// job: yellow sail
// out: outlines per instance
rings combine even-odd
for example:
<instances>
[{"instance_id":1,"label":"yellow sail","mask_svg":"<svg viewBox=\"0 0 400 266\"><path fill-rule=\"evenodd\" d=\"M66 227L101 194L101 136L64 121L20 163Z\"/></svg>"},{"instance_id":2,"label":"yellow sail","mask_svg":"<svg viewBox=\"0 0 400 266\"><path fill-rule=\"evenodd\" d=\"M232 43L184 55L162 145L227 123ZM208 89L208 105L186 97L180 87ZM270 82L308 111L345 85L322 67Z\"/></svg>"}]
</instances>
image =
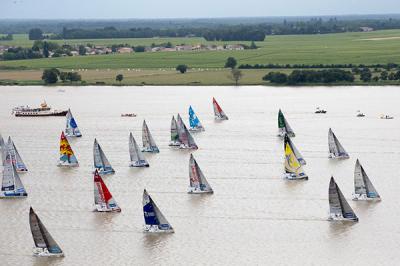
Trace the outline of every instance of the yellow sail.
<instances>
[{"instance_id":1,"label":"yellow sail","mask_svg":"<svg viewBox=\"0 0 400 266\"><path fill-rule=\"evenodd\" d=\"M297 159L292 149L289 144L290 143L286 143L285 150L285 168L287 172L292 173L299 174L300 171L301 173L301 165Z\"/></svg>"},{"instance_id":2,"label":"yellow sail","mask_svg":"<svg viewBox=\"0 0 400 266\"><path fill-rule=\"evenodd\" d=\"M60 155L70 155L70 156L74 154L72 149L66 137L65 138L64 132L62 132L60 140Z\"/></svg>"}]
</instances>

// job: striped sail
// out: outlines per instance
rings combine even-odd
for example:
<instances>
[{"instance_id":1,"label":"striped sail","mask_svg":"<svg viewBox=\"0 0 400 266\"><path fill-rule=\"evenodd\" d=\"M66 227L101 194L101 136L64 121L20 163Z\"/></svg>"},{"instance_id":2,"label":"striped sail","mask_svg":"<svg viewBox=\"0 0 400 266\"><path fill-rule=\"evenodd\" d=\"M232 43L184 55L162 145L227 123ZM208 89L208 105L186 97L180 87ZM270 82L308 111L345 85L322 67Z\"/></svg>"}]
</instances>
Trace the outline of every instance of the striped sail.
<instances>
[{"instance_id":1,"label":"striped sail","mask_svg":"<svg viewBox=\"0 0 400 266\"><path fill-rule=\"evenodd\" d=\"M173 228L172 227L165 217L161 212L155 203L145 189L143 193L143 209L145 224L145 230L148 231L164 231L173 232Z\"/></svg>"},{"instance_id":2,"label":"striped sail","mask_svg":"<svg viewBox=\"0 0 400 266\"><path fill-rule=\"evenodd\" d=\"M228 120L228 118L227 116L222 109L214 97L213 98L213 106L215 119L220 120Z\"/></svg>"},{"instance_id":3,"label":"striped sail","mask_svg":"<svg viewBox=\"0 0 400 266\"><path fill-rule=\"evenodd\" d=\"M65 135L69 137L81 137L82 135L72 114L70 109L68 109L68 112L66 116L66 124Z\"/></svg>"},{"instance_id":4,"label":"striped sail","mask_svg":"<svg viewBox=\"0 0 400 266\"><path fill-rule=\"evenodd\" d=\"M354 178L355 194L360 196L364 196L367 198L373 198L380 199L380 196L370 180L363 167L360 163L358 159L357 160L355 165Z\"/></svg>"},{"instance_id":5,"label":"striped sail","mask_svg":"<svg viewBox=\"0 0 400 266\"><path fill-rule=\"evenodd\" d=\"M97 170L95 170L94 177L94 198L96 209L99 211L121 211L120 207L118 205L99 174Z\"/></svg>"},{"instance_id":6,"label":"striped sail","mask_svg":"<svg viewBox=\"0 0 400 266\"><path fill-rule=\"evenodd\" d=\"M4 162L3 171L2 175L3 175L1 190L0 197L4 198L11 197L26 197L27 193L17 172L11 158L11 154L9 153L8 153Z\"/></svg>"},{"instance_id":7,"label":"striped sail","mask_svg":"<svg viewBox=\"0 0 400 266\"><path fill-rule=\"evenodd\" d=\"M358 221L358 218L348 203L335 181L333 177L331 177L329 187L329 198L330 214L330 218L334 220L336 219L338 220L342 219L354 221Z\"/></svg>"},{"instance_id":8,"label":"striped sail","mask_svg":"<svg viewBox=\"0 0 400 266\"><path fill-rule=\"evenodd\" d=\"M11 138L9 136L7 146L9 154L10 152L12 162L18 172L24 172L28 171L28 170L19 153L14 143Z\"/></svg>"},{"instance_id":9,"label":"striped sail","mask_svg":"<svg viewBox=\"0 0 400 266\"><path fill-rule=\"evenodd\" d=\"M30 227L33 238L36 248L42 250L35 254L37 255L41 255L45 256L51 254L59 256L63 256L63 252L60 247L55 241L32 208L31 206L29 214L29 219Z\"/></svg>"},{"instance_id":10,"label":"striped sail","mask_svg":"<svg viewBox=\"0 0 400 266\"><path fill-rule=\"evenodd\" d=\"M213 193L213 190L207 181L199 166L197 162L194 158L192 154L191 154L189 162L189 182L190 180L189 189L189 193L203 192L204 193Z\"/></svg>"},{"instance_id":11,"label":"striped sail","mask_svg":"<svg viewBox=\"0 0 400 266\"><path fill-rule=\"evenodd\" d=\"M76 157L64 133L64 132L61 133L60 142L60 153L59 166L77 166L79 165Z\"/></svg>"},{"instance_id":12,"label":"striped sail","mask_svg":"<svg viewBox=\"0 0 400 266\"><path fill-rule=\"evenodd\" d=\"M330 157L337 158L342 158L346 159L350 157L349 156L339 141L336 136L331 129L332 128L329 128L328 137L328 141Z\"/></svg>"},{"instance_id":13,"label":"striped sail","mask_svg":"<svg viewBox=\"0 0 400 266\"><path fill-rule=\"evenodd\" d=\"M196 142L194 140L192 135L187 128L180 115L178 113L177 117L178 131L179 140L181 144L180 148L181 147L183 149L198 149Z\"/></svg>"},{"instance_id":14,"label":"striped sail","mask_svg":"<svg viewBox=\"0 0 400 266\"><path fill-rule=\"evenodd\" d=\"M203 131L205 130L196 114L195 113L192 107L193 106L189 106L189 123L190 127L189 130L192 131Z\"/></svg>"},{"instance_id":15,"label":"striped sail","mask_svg":"<svg viewBox=\"0 0 400 266\"><path fill-rule=\"evenodd\" d=\"M302 168L302 164L299 161L290 144L290 140L288 136L289 135L285 135L284 146L285 156L285 160L284 164L286 173L291 174L296 178L308 178Z\"/></svg>"},{"instance_id":16,"label":"striped sail","mask_svg":"<svg viewBox=\"0 0 400 266\"><path fill-rule=\"evenodd\" d=\"M283 137L286 134L290 136L288 137L295 137L295 133L294 132L287 121L281 110L282 109L279 109L278 116L278 122L279 136Z\"/></svg>"},{"instance_id":17,"label":"striped sail","mask_svg":"<svg viewBox=\"0 0 400 266\"><path fill-rule=\"evenodd\" d=\"M288 143L291 148L297 159L301 165L306 165L306 162L302 155L298 150L292 141L290 137L285 137L284 141Z\"/></svg>"},{"instance_id":18,"label":"striped sail","mask_svg":"<svg viewBox=\"0 0 400 266\"><path fill-rule=\"evenodd\" d=\"M180 146L181 144L181 142L179 140L178 127L177 122L174 116L172 116L171 123L171 140L169 146Z\"/></svg>"},{"instance_id":19,"label":"striped sail","mask_svg":"<svg viewBox=\"0 0 400 266\"><path fill-rule=\"evenodd\" d=\"M143 150L141 151L147 152L151 152L158 153L159 151L159 150L151 134L147 125L146 121L144 119L142 129L142 134Z\"/></svg>"},{"instance_id":20,"label":"striped sail","mask_svg":"<svg viewBox=\"0 0 400 266\"><path fill-rule=\"evenodd\" d=\"M111 174L115 173L115 171L112 167L107 158L101 147L97 141L97 139L95 139L94 142L93 150L94 162L94 168L98 170L101 174Z\"/></svg>"},{"instance_id":21,"label":"striped sail","mask_svg":"<svg viewBox=\"0 0 400 266\"><path fill-rule=\"evenodd\" d=\"M130 166L133 167L148 167L149 165L142 152L139 148L132 134L133 133L130 133L129 140L129 146L130 162Z\"/></svg>"}]
</instances>

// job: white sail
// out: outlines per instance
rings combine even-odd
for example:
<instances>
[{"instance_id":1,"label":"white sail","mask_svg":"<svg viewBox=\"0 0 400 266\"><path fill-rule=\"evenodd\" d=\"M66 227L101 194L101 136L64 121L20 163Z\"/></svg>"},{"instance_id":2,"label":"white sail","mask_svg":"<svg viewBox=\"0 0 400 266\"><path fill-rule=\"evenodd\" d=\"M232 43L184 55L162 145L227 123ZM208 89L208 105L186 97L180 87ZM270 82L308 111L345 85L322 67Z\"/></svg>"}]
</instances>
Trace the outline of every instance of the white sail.
<instances>
[{"instance_id":1,"label":"white sail","mask_svg":"<svg viewBox=\"0 0 400 266\"><path fill-rule=\"evenodd\" d=\"M216 120L228 120L228 117L224 112L214 97L213 99L213 103L214 115Z\"/></svg>"},{"instance_id":2,"label":"white sail","mask_svg":"<svg viewBox=\"0 0 400 266\"><path fill-rule=\"evenodd\" d=\"M181 144L181 142L179 140L178 128L177 121L176 121L174 116L172 116L171 123L171 140L169 146L180 146Z\"/></svg>"},{"instance_id":3,"label":"white sail","mask_svg":"<svg viewBox=\"0 0 400 266\"><path fill-rule=\"evenodd\" d=\"M288 179L303 179L308 180L308 176L305 173L302 167L303 166L300 162L295 153L291 142L289 137L286 133L285 135L284 142L284 148L285 158L284 162L285 172L284 177Z\"/></svg>"},{"instance_id":4,"label":"white sail","mask_svg":"<svg viewBox=\"0 0 400 266\"><path fill-rule=\"evenodd\" d=\"M133 167L147 167L150 165L149 164L146 160L142 152L139 148L132 134L133 133L130 133L129 140L129 146L130 162L130 166Z\"/></svg>"},{"instance_id":5,"label":"white sail","mask_svg":"<svg viewBox=\"0 0 400 266\"><path fill-rule=\"evenodd\" d=\"M348 203L335 181L333 177L332 176L330 181L329 188L329 196L330 216L330 220L341 220L358 221L358 218Z\"/></svg>"},{"instance_id":6,"label":"white sail","mask_svg":"<svg viewBox=\"0 0 400 266\"><path fill-rule=\"evenodd\" d=\"M213 190L207 181L199 166L197 162L194 158L192 154L191 154L189 162L189 188L188 193L213 193Z\"/></svg>"},{"instance_id":7,"label":"white sail","mask_svg":"<svg viewBox=\"0 0 400 266\"><path fill-rule=\"evenodd\" d=\"M148 152L153 152L158 153L159 151L159 150L152 136L145 120L143 122L142 130L142 134L143 150L141 151Z\"/></svg>"},{"instance_id":8,"label":"white sail","mask_svg":"<svg viewBox=\"0 0 400 266\"><path fill-rule=\"evenodd\" d=\"M0 145L1 157L1 161L2 165L4 164L4 160L6 159L7 148L3 138L1 134L0 135Z\"/></svg>"},{"instance_id":9,"label":"white sail","mask_svg":"<svg viewBox=\"0 0 400 266\"><path fill-rule=\"evenodd\" d=\"M81 137L82 135L79 129L70 109L68 109L68 112L66 116L66 124L65 135L69 137Z\"/></svg>"},{"instance_id":10,"label":"white sail","mask_svg":"<svg viewBox=\"0 0 400 266\"><path fill-rule=\"evenodd\" d=\"M10 136L8 139L7 147L9 152L11 156L11 159L17 171L21 172L25 172L28 171L28 170L19 153L14 143L11 138Z\"/></svg>"},{"instance_id":11,"label":"white sail","mask_svg":"<svg viewBox=\"0 0 400 266\"><path fill-rule=\"evenodd\" d=\"M330 158L337 158L348 159L349 157L348 153L345 150L339 141L336 136L331 129L332 128L329 128L328 137L328 142L329 148Z\"/></svg>"},{"instance_id":12,"label":"white sail","mask_svg":"<svg viewBox=\"0 0 400 266\"><path fill-rule=\"evenodd\" d=\"M360 163L358 159L357 160L355 165L354 178L354 185L355 187L354 200L364 200L375 199L380 200L380 196L370 180L364 169Z\"/></svg>"},{"instance_id":13,"label":"white sail","mask_svg":"<svg viewBox=\"0 0 400 266\"><path fill-rule=\"evenodd\" d=\"M14 197L26 197L27 193L15 168L11 158L11 154L7 153L3 168L3 174L1 190L0 195L1 198Z\"/></svg>"},{"instance_id":14,"label":"white sail","mask_svg":"<svg viewBox=\"0 0 400 266\"><path fill-rule=\"evenodd\" d=\"M183 121L180 115L178 113L177 117L177 121L178 129L179 140L181 143L181 144L180 148L185 149L198 149L198 147Z\"/></svg>"},{"instance_id":15,"label":"white sail","mask_svg":"<svg viewBox=\"0 0 400 266\"><path fill-rule=\"evenodd\" d=\"M284 137L285 134L289 135L289 137L295 137L295 134L293 130L290 126L288 122L283 114L283 113L280 108L278 114L278 127L279 131L278 136L283 137Z\"/></svg>"},{"instance_id":16,"label":"white sail","mask_svg":"<svg viewBox=\"0 0 400 266\"><path fill-rule=\"evenodd\" d=\"M64 256L63 252L41 221L37 215L31 206L29 216L29 221L32 235L35 245L34 254L38 256L42 256L46 257L51 256Z\"/></svg>"},{"instance_id":17,"label":"white sail","mask_svg":"<svg viewBox=\"0 0 400 266\"><path fill-rule=\"evenodd\" d=\"M93 150L94 160L94 168L98 170L100 173L101 174L111 174L115 173L115 172L107 158L101 147L97 141L97 139L95 139L94 142Z\"/></svg>"},{"instance_id":18,"label":"white sail","mask_svg":"<svg viewBox=\"0 0 400 266\"><path fill-rule=\"evenodd\" d=\"M150 196L147 192L148 191L144 190L143 195L143 210L145 222L145 231L148 232L155 232L153 233L162 232L166 232L173 233L174 231L172 227Z\"/></svg>"},{"instance_id":19,"label":"white sail","mask_svg":"<svg viewBox=\"0 0 400 266\"><path fill-rule=\"evenodd\" d=\"M304 158L300 152L298 150L294 144L290 137L288 137L287 140L293 151L297 159L301 165L306 165L306 162Z\"/></svg>"}]
</instances>

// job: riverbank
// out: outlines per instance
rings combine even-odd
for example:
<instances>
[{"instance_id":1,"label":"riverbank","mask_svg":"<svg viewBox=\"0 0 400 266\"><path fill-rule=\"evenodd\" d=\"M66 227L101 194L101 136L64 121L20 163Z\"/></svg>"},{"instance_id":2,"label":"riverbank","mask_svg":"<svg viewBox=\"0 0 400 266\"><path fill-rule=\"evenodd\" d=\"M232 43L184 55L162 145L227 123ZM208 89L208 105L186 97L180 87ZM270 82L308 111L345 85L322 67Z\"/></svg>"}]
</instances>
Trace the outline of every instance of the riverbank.
<instances>
[{"instance_id":1,"label":"riverbank","mask_svg":"<svg viewBox=\"0 0 400 266\"><path fill-rule=\"evenodd\" d=\"M212 86L235 85L235 81L232 79L230 71L226 69L192 69L184 74L179 73L175 70L171 69L158 69L154 70L148 69L140 69L102 70L85 69L76 71L82 76L82 82L63 82L59 81L54 85L61 86L77 86L94 85L99 86L103 85L110 86L133 86L150 85L159 86L163 85L192 86ZM43 70L0 70L0 85L45 85L41 79ZM263 76L272 71L278 71L275 69L246 69L241 71L243 75L238 85L256 85L275 86L277 85L262 80ZM313 84L301 84L305 86L315 86L326 85L331 86L335 85L346 86L369 85L367 86L400 85L400 81L381 80L377 82L373 81L369 82L364 82L360 81L358 76L356 76L356 81L345 83ZM118 74L123 74L123 79L120 83L115 79ZM278 72L289 73L294 69L279 69ZM72 71L70 70L61 70L62 71Z\"/></svg>"}]
</instances>

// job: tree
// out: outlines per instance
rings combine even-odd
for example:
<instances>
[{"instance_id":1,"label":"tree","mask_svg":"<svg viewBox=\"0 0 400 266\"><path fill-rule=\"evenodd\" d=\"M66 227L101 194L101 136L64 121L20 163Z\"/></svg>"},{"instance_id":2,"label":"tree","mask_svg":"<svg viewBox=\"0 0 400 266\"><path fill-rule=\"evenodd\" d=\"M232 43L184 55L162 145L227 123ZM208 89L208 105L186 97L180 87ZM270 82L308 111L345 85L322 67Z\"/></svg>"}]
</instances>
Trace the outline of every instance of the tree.
<instances>
[{"instance_id":1,"label":"tree","mask_svg":"<svg viewBox=\"0 0 400 266\"><path fill-rule=\"evenodd\" d=\"M71 82L81 81L81 75L76 72L68 72L67 75L67 80L69 80Z\"/></svg>"},{"instance_id":2,"label":"tree","mask_svg":"<svg viewBox=\"0 0 400 266\"><path fill-rule=\"evenodd\" d=\"M43 56L46 58L50 57L49 56L49 44L46 42L44 42L43 45Z\"/></svg>"},{"instance_id":3,"label":"tree","mask_svg":"<svg viewBox=\"0 0 400 266\"><path fill-rule=\"evenodd\" d=\"M63 83L67 80L68 74L67 72L61 72L59 76L60 79Z\"/></svg>"},{"instance_id":4,"label":"tree","mask_svg":"<svg viewBox=\"0 0 400 266\"><path fill-rule=\"evenodd\" d=\"M283 84L287 82L288 78L288 77L285 73L275 72L270 72L262 78L264 79L262 80L269 81L272 83Z\"/></svg>"},{"instance_id":5,"label":"tree","mask_svg":"<svg viewBox=\"0 0 400 266\"><path fill-rule=\"evenodd\" d=\"M364 68L361 72L360 76L360 80L364 81L365 82L370 82L372 77L372 74L369 68Z\"/></svg>"},{"instance_id":6,"label":"tree","mask_svg":"<svg viewBox=\"0 0 400 266\"><path fill-rule=\"evenodd\" d=\"M382 71L380 77L380 79L384 81L388 79L388 72L386 71Z\"/></svg>"},{"instance_id":7,"label":"tree","mask_svg":"<svg viewBox=\"0 0 400 266\"><path fill-rule=\"evenodd\" d=\"M227 58L227 60L225 64L225 68L229 68L234 69L236 67L237 63L236 59L232 57L228 57L230 58Z\"/></svg>"},{"instance_id":8,"label":"tree","mask_svg":"<svg viewBox=\"0 0 400 266\"><path fill-rule=\"evenodd\" d=\"M188 68L187 65L181 64L182 65L178 65L176 68L176 70L183 74L186 73Z\"/></svg>"},{"instance_id":9,"label":"tree","mask_svg":"<svg viewBox=\"0 0 400 266\"><path fill-rule=\"evenodd\" d=\"M116 77L116 81L120 82L121 83L123 79L124 78L122 74L118 74Z\"/></svg>"},{"instance_id":10,"label":"tree","mask_svg":"<svg viewBox=\"0 0 400 266\"><path fill-rule=\"evenodd\" d=\"M395 75L395 80L400 80L400 70L396 72Z\"/></svg>"},{"instance_id":11,"label":"tree","mask_svg":"<svg viewBox=\"0 0 400 266\"><path fill-rule=\"evenodd\" d=\"M231 75L230 78L235 81L235 85L237 86L239 82L239 81L243 76L242 72L240 70L236 69L232 69L231 71Z\"/></svg>"},{"instance_id":12,"label":"tree","mask_svg":"<svg viewBox=\"0 0 400 266\"><path fill-rule=\"evenodd\" d=\"M375 82L378 82L379 81L379 77L377 76L375 76L371 79Z\"/></svg>"},{"instance_id":13,"label":"tree","mask_svg":"<svg viewBox=\"0 0 400 266\"><path fill-rule=\"evenodd\" d=\"M45 37L43 37L43 33L41 29L37 28L36 28L29 30L29 40L41 40Z\"/></svg>"},{"instance_id":14,"label":"tree","mask_svg":"<svg viewBox=\"0 0 400 266\"><path fill-rule=\"evenodd\" d=\"M60 73L58 69L52 68L53 69L48 69L44 70L42 75L42 79L45 83L46 84L53 84L57 82L58 80L58 76Z\"/></svg>"},{"instance_id":15,"label":"tree","mask_svg":"<svg viewBox=\"0 0 400 266\"><path fill-rule=\"evenodd\" d=\"M388 77L388 79L392 81L392 80L396 80L396 76L395 73L391 72Z\"/></svg>"},{"instance_id":16,"label":"tree","mask_svg":"<svg viewBox=\"0 0 400 266\"><path fill-rule=\"evenodd\" d=\"M252 41L250 47L250 49L257 49L258 48L254 41Z\"/></svg>"},{"instance_id":17,"label":"tree","mask_svg":"<svg viewBox=\"0 0 400 266\"><path fill-rule=\"evenodd\" d=\"M82 55L86 55L86 50L85 46L81 45L79 45L78 49L79 55L84 56Z\"/></svg>"}]
</instances>

